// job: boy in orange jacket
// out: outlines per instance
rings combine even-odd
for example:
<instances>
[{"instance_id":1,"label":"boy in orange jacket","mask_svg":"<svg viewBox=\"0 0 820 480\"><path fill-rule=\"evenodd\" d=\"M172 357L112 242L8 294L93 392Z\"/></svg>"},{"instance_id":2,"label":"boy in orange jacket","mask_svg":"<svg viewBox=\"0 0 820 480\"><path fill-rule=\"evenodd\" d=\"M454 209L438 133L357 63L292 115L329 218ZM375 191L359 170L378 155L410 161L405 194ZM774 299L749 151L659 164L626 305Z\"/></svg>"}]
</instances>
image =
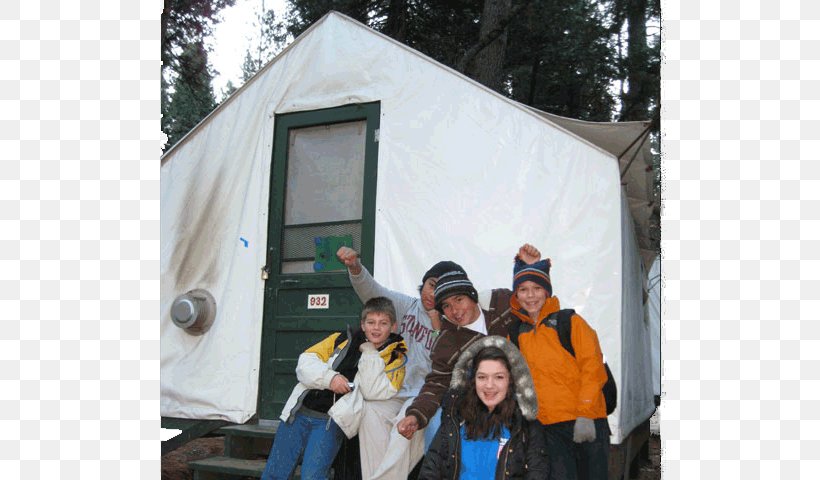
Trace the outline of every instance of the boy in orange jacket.
<instances>
[{"instance_id":1,"label":"boy in orange jacket","mask_svg":"<svg viewBox=\"0 0 820 480\"><path fill-rule=\"evenodd\" d=\"M523 324L528 324L517 337L517 343L531 370L539 405L537 419L543 424L552 478L573 480L577 479L606 480L608 472L608 457L610 430L607 421L606 405L602 390L607 378L597 334L582 317L572 312L570 317L562 321L571 321L571 340L574 356L561 343L558 332L558 313L561 309L559 299L553 296L549 271L552 263L547 259L528 264L516 256L513 279L514 296L510 300L511 313ZM510 330L518 330L517 325Z\"/></svg>"}]
</instances>

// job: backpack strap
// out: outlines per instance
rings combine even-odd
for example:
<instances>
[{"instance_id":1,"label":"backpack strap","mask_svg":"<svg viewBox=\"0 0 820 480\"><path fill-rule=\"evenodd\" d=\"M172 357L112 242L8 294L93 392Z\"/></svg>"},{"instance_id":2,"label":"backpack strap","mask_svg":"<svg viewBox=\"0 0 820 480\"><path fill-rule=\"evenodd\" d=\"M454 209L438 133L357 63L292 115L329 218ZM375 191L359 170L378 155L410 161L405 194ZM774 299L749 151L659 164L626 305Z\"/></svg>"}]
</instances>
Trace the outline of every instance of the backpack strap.
<instances>
[{"instance_id":1,"label":"backpack strap","mask_svg":"<svg viewBox=\"0 0 820 480\"><path fill-rule=\"evenodd\" d=\"M574 357L575 355L571 340L571 318L575 313L574 309L564 309L552 314L542 321L543 324L549 320L556 322L554 326L547 324L545 325L556 329L561 344L564 349ZM613 413L617 405L617 387L614 378L610 369L606 362L603 363L607 377L607 381L602 388L602 392L604 397L607 415Z\"/></svg>"},{"instance_id":2,"label":"backpack strap","mask_svg":"<svg viewBox=\"0 0 820 480\"><path fill-rule=\"evenodd\" d=\"M533 325L522 321L517 318L510 324L508 332L510 341L517 347L519 347L519 340L518 338L521 333L527 333L533 329Z\"/></svg>"},{"instance_id":3,"label":"backpack strap","mask_svg":"<svg viewBox=\"0 0 820 480\"><path fill-rule=\"evenodd\" d=\"M574 357L575 355L571 340L571 318L575 313L575 309L562 309L549 315L549 316L541 322L544 323L553 320L556 324L554 328L556 329L560 342L564 349Z\"/></svg>"}]
</instances>

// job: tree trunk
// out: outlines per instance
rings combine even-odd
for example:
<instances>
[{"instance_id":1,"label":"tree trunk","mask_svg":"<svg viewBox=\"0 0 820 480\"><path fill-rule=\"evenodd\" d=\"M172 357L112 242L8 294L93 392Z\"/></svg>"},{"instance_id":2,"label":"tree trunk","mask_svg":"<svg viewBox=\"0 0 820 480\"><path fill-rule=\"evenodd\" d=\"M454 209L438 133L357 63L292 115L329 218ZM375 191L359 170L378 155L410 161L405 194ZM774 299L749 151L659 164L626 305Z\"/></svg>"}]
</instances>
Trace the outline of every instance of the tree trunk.
<instances>
[{"instance_id":1,"label":"tree trunk","mask_svg":"<svg viewBox=\"0 0 820 480\"><path fill-rule=\"evenodd\" d=\"M500 91L505 54L507 43L507 28L511 15L511 0L485 0L481 18L481 25L478 45L478 50L471 59L463 63L465 67L462 71L470 77L495 90Z\"/></svg>"},{"instance_id":2,"label":"tree trunk","mask_svg":"<svg viewBox=\"0 0 820 480\"><path fill-rule=\"evenodd\" d=\"M628 91L623 97L620 119L621 121L636 120L644 120L648 117L649 97L645 91L645 84L649 67L649 52L646 35L647 0L626 0L626 13L628 24L628 40L626 70L626 77L628 85Z\"/></svg>"},{"instance_id":3,"label":"tree trunk","mask_svg":"<svg viewBox=\"0 0 820 480\"><path fill-rule=\"evenodd\" d=\"M526 104L532 106L534 105L536 89L537 79L541 60L539 55L533 61L531 68L531 72L529 90L527 98Z\"/></svg>"},{"instance_id":4,"label":"tree trunk","mask_svg":"<svg viewBox=\"0 0 820 480\"><path fill-rule=\"evenodd\" d=\"M170 50L168 26L171 4L171 0L164 0L163 10L161 16L161 71L164 72L169 62L167 52Z\"/></svg>"},{"instance_id":5,"label":"tree trunk","mask_svg":"<svg viewBox=\"0 0 820 480\"><path fill-rule=\"evenodd\" d=\"M407 0L390 0L388 10L388 16L383 33L403 43L406 43L407 30L408 5Z\"/></svg>"}]
</instances>

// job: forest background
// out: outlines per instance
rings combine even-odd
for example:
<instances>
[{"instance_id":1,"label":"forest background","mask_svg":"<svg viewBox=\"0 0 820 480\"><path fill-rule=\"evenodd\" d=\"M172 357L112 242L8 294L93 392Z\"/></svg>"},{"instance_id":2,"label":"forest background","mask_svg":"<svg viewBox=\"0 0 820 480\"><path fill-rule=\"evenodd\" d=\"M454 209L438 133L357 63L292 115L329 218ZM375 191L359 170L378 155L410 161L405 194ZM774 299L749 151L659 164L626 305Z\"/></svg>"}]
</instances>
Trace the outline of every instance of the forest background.
<instances>
[{"instance_id":1,"label":"forest background","mask_svg":"<svg viewBox=\"0 0 820 480\"><path fill-rule=\"evenodd\" d=\"M235 59L242 75L237 86L231 80L217 93L212 84L217 73L209 59L215 27L221 21L223 12L236 4L236 0L163 0L161 53L162 65L161 87L162 131L168 135L167 150L307 28L331 10L339 11L421 52L516 101L547 112L575 119L594 121L651 120L656 190L660 194L660 65L661 61L660 0L280 0L276 11L270 1L258 0L253 22L243 34L247 41L244 57ZM660 233L656 226L653 241L655 249L659 250Z\"/></svg>"}]
</instances>

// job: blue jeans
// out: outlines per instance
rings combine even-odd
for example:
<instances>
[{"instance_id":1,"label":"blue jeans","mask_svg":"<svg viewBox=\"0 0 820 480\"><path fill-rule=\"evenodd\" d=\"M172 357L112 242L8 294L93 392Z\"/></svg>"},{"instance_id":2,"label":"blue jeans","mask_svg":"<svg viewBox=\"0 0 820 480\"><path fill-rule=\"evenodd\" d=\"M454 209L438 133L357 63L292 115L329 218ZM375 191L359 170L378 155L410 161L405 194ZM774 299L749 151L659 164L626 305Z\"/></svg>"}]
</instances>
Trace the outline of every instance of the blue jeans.
<instances>
[{"instance_id":1,"label":"blue jeans","mask_svg":"<svg viewBox=\"0 0 820 480\"><path fill-rule=\"evenodd\" d=\"M324 480L328 478L331 465L341 445L344 435L342 431L333 420L310 417L297 412L291 425L283 421L279 425L261 480L288 480L295 469L301 454L303 458L300 477L305 480Z\"/></svg>"},{"instance_id":2,"label":"blue jeans","mask_svg":"<svg viewBox=\"0 0 820 480\"><path fill-rule=\"evenodd\" d=\"M441 424L441 408L438 408L436 412L430 420L424 430L425 444L425 455L429 448Z\"/></svg>"}]
</instances>

